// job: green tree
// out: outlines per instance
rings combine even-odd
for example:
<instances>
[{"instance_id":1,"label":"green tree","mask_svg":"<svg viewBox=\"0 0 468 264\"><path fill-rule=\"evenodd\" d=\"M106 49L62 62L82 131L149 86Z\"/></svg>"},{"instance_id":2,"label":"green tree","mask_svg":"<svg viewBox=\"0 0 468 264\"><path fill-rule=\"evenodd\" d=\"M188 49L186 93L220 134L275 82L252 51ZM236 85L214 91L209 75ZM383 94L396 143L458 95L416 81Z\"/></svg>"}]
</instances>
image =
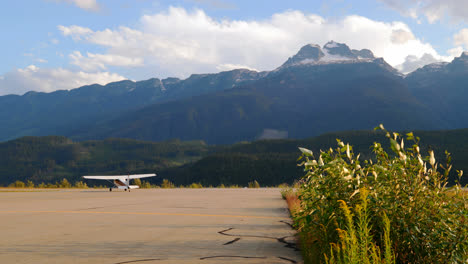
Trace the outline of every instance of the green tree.
<instances>
[{"instance_id":1,"label":"green tree","mask_svg":"<svg viewBox=\"0 0 468 264\"><path fill-rule=\"evenodd\" d=\"M75 188L79 188L83 189L84 188L88 188L87 184L85 182L81 181L77 181L76 183L75 181Z\"/></svg>"},{"instance_id":2,"label":"green tree","mask_svg":"<svg viewBox=\"0 0 468 264\"><path fill-rule=\"evenodd\" d=\"M258 181L254 180L253 182L249 182L248 185L249 188L260 188L260 183L259 185Z\"/></svg>"},{"instance_id":3,"label":"green tree","mask_svg":"<svg viewBox=\"0 0 468 264\"><path fill-rule=\"evenodd\" d=\"M175 188L175 185L170 181L166 179L163 179L163 181L161 185L161 188Z\"/></svg>"},{"instance_id":4,"label":"green tree","mask_svg":"<svg viewBox=\"0 0 468 264\"><path fill-rule=\"evenodd\" d=\"M25 183L21 181L18 180L16 181L12 184L10 186L17 188L25 188Z\"/></svg>"},{"instance_id":5,"label":"green tree","mask_svg":"<svg viewBox=\"0 0 468 264\"><path fill-rule=\"evenodd\" d=\"M58 184L60 188L71 188L71 185L67 179L63 178L61 182L59 183L61 184Z\"/></svg>"},{"instance_id":6,"label":"green tree","mask_svg":"<svg viewBox=\"0 0 468 264\"><path fill-rule=\"evenodd\" d=\"M137 179L133 179L134 184L140 186L141 188L142 184L142 182L138 177Z\"/></svg>"},{"instance_id":7,"label":"green tree","mask_svg":"<svg viewBox=\"0 0 468 264\"><path fill-rule=\"evenodd\" d=\"M150 183L147 181L142 181L141 186L141 188L146 188L144 189L151 188L152 187Z\"/></svg>"},{"instance_id":8,"label":"green tree","mask_svg":"<svg viewBox=\"0 0 468 264\"><path fill-rule=\"evenodd\" d=\"M35 184L30 180L28 180L26 186L29 188L34 188L35 186Z\"/></svg>"}]
</instances>

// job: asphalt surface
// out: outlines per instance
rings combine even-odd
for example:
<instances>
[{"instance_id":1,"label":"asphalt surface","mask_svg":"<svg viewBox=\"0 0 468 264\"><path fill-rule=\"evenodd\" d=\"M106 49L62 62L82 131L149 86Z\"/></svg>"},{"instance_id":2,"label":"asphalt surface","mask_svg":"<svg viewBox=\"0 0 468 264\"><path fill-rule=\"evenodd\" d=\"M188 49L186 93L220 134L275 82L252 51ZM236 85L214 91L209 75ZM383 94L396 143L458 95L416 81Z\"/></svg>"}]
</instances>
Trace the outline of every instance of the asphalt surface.
<instances>
[{"instance_id":1,"label":"asphalt surface","mask_svg":"<svg viewBox=\"0 0 468 264\"><path fill-rule=\"evenodd\" d=\"M285 202L281 198L279 189L141 189L130 192L101 190L68 190L12 192L8 189L0 190L0 263L106 263L110 264L143 263L302 263L300 253L296 248L294 234Z\"/></svg>"}]
</instances>

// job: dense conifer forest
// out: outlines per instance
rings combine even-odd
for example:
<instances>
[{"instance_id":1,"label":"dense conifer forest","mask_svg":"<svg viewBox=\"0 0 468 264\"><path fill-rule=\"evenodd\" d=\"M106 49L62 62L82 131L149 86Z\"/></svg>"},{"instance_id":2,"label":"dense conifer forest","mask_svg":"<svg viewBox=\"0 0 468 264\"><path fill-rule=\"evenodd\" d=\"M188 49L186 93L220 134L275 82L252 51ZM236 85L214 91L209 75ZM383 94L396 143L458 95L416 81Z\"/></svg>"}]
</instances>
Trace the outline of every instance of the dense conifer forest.
<instances>
[{"instance_id":1,"label":"dense conifer forest","mask_svg":"<svg viewBox=\"0 0 468 264\"><path fill-rule=\"evenodd\" d=\"M162 142L150 142L127 139L110 139L95 141L75 142L67 138L55 136L39 137L26 137L6 142L0 143L0 184L6 186L18 180L25 182L29 180L36 184L58 182L65 178L71 183L81 181L81 175L108 175L132 173L157 173L158 177L150 179L152 184L160 184L163 179L168 179L178 185L188 185L195 182L204 186L233 185L247 186L249 182L256 180L263 186L274 186L284 183L291 184L305 174L295 162L300 155L299 147L305 147L317 153L321 150L327 150L335 147L338 139L351 144L355 153L361 153L362 158L369 158L374 141L385 142L383 133L372 131L353 131L348 132L329 133L316 137L305 139L263 140L251 142L242 142L231 145L208 145L201 141L181 141L176 139ZM452 154L453 172L450 176L451 184L456 180L455 170L468 171L468 129L444 131L414 131L415 136L421 137L420 145L423 153L434 149L438 163L445 164L445 149ZM87 182L91 186L103 182ZM467 184L466 176L461 182Z\"/></svg>"}]
</instances>

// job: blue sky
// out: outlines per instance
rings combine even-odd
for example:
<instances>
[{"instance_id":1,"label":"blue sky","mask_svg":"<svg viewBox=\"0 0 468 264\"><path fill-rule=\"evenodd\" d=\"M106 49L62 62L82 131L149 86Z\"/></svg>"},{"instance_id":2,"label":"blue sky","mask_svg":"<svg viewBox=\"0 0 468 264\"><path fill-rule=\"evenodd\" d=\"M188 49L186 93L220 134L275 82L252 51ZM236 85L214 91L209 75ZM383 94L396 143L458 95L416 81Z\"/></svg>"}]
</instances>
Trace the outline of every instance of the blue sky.
<instances>
[{"instance_id":1,"label":"blue sky","mask_svg":"<svg viewBox=\"0 0 468 264\"><path fill-rule=\"evenodd\" d=\"M463 0L335 0L328 1L220 0L178 0L174 1L130 0L23 0L19 1L7 1L0 10L1 32L0 95L11 94L22 94L31 90L49 92L60 89L72 89L87 84L98 83L102 84L123 79L140 80L156 77L163 78L171 76L186 78L192 73L210 73L242 67L258 70L272 70L298 51L301 46L310 43L324 44L330 40L347 43L352 49L368 48L402 72L408 72L426 64L438 61L449 61L468 48L468 4Z\"/></svg>"}]
</instances>

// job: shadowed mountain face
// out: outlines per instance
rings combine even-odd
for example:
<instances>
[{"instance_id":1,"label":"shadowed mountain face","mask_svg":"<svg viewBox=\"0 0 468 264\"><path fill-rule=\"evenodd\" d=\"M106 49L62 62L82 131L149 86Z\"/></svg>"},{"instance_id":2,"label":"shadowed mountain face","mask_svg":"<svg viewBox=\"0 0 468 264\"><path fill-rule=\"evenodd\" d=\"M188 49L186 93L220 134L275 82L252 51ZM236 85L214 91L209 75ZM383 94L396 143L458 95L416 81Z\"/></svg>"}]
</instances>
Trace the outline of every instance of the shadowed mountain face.
<instances>
[{"instance_id":1,"label":"shadowed mountain face","mask_svg":"<svg viewBox=\"0 0 468 264\"><path fill-rule=\"evenodd\" d=\"M370 129L383 121L391 129L402 129L419 128L430 129L436 127L436 120L431 120L425 114L428 110L411 95L402 78L387 70L384 64L372 61L365 62L330 64L304 64L288 67L271 73L266 77L238 88L177 101L153 105L145 108L76 132L75 137L79 139L91 138L124 137L157 141L172 137L184 140L195 138L204 140L209 143L223 144L259 138L267 129L286 133L289 137L298 138L315 135L329 131L360 129Z\"/></svg>"},{"instance_id":2,"label":"shadowed mountain face","mask_svg":"<svg viewBox=\"0 0 468 264\"><path fill-rule=\"evenodd\" d=\"M91 85L68 91L59 91L48 93L29 92L22 96L14 95L0 96L0 120L2 120L2 128L0 132L0 141L30 135L70 135L71 131L79 129L83 126L95 123L100 120L116 118L123 113L141 108L145 106L160 102L169 101L231 88L260 78L266 74L247 70L234 70L215 74L193 75L185 80L174 78L162 79L152 79L137 82L127 81L111 83L104 86L98 85Z\"/></svg>"},{"instance_id":3,"label":"shadowed mountain face","mask_svg":"<svg viewBox=\"0 0 468 264\"><path fill-rule=\"evenodd\" d=\"M124 81L105 85L91 85L68 91L59 91L47 94L31 92L21 96L0 96L0 117L3 123L0 140L5 140L27 135L66 135L78 140L120 137L159 141L172 138L179 138L185 140L202 139L210 143L224 144L260 138L283 137L301 138L332 131L360 129L369 129L381 123L392 129L440 129L468 127L468 112L463 99L468 95L464 86L468 80L468 54L464 54L449 64L436 64L427 66L412 73L405 78L381 58L375 58L370 50L352 50L347 45L331 41L322 47L311 44L303 47L276 70L269 72L257 72L245 70L236 70L214 74L193 75L185 80L174 78L149 80L140 82Z\"/></svg>"},{"instance_id":4,"label":"shadowed mountain face","mask_svg":"<svg viewBox=\"0 0 468 264\"><path fill-rule=\"evenodd\" d=\"M405 79L410 90L414 97L424 103L438 115L444 120L444 129L464 128L468 127L468 106L467 102L468 96L468 53L464 53L459 57L455 58L451 63L437 63L428 65L409 74Z\"/></svg>"}]
</instances>

